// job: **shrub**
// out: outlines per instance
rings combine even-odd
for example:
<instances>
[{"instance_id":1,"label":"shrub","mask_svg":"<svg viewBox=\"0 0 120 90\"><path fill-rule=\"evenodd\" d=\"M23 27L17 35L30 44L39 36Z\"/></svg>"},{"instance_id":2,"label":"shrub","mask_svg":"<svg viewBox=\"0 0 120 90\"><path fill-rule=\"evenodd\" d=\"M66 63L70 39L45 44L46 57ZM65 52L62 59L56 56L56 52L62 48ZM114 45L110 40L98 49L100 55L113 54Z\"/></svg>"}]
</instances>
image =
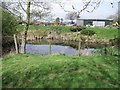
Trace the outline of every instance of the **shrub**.
<instances>
[{"instance_id":1,"label":"shrub","mask_svg":"<svg viewBox=\"0 0 120 90\"><path fill-rule=\"evenodd\" d=\"M5 10L2 8L0 8L2 12L1 11L2 14L0 14L1 15L2 15L2 18L0 18L0 19L2 22L2 47L4 52L5 48L10 47L14 44L13 41L13 34L17 33L16 27L18 24L18 19L16 19L16 17L6 10Z\"/></svg>"},{"instance_id":2,"label":"shrub","mask_svg":"<svg viewBox=\"0 0 120 90\"><path fill-rule=\"evenodd\" d=\"M81 34L91 36L97 33L94 32L96 31L88 30L85 30L81 31Z\"/></svg>"},{"instance_id":3,"label":"shrub","mask_svg":"<svg viewBox=\"0 0 120 90\"><path fill-rule=\"evenodd\" d=\"M116 38L108 40L112 43L112 45L116 46L120 48L120 37L118 37Z\"/></svg>"},{"instance_id":4,"label":"shrub","mask_svg":"<svg viewBox=\"0 0 120 90\"><path fill-rule=\"evenodd\" d=\"M72 27L71 26L70 31L75 32L80 31L86 29L86 28L82 26L78 26L76 27Z\"/></svg>"},{"instance_id":5,"label":"shrub","mask_svg":"<svg viewBox=\"0 0 120 90\"><path fill-rule=\"evenodd\" d=\"M6 10L2 9L2 35L5 36L10 36L14 34L15 33L16 33L17 20L14 15L13 15Z\"/></svg>"}]
</instances>

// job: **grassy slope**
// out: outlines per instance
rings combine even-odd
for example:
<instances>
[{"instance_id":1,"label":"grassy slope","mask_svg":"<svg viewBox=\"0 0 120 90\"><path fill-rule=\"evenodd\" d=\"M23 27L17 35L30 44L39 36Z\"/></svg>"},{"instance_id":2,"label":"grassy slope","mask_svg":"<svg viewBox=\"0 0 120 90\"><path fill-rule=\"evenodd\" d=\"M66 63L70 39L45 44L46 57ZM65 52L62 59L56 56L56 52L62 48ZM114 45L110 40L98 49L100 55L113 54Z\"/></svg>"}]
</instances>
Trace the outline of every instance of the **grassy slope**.
<instances>
[{"instance_id":1,"label":"grassy slope","mask_svg":"<svg viewBox=\"0 0 120 90\"><path fill-rule=\"evenodd\" d=\"M74 88L83 87L94 88L109 87L107 88L114 87L118 87L118 58L114 56L90 56L86 57L86 56L77 57L58 55L45 56L37 55L15 55L17 56L12 56L4 58L3 61L3 87L26 87L39 88L44 87L53 88L58 87L56 88L67 87Z\"/></svg>"},{"instance_id":2,"label":"grassy slope","mask_svg":"<svg viewBox=\"0 0 120 90\"><path fill-rule=\"evenodd\" d=\"M99 39L112 39L116 37L114 36L118 36L118 32L119 30L115 28L103 28L100 27L96 28L87 28L96 32L96 38Z\"/></svg>"}]
</instances>

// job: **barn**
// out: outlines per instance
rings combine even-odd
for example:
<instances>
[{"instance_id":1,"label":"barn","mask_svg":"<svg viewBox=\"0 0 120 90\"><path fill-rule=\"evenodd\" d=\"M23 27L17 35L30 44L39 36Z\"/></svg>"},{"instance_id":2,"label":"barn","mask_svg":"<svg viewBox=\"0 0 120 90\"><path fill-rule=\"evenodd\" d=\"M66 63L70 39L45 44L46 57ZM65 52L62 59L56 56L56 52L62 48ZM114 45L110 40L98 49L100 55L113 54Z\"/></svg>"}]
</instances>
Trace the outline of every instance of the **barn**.
<instances>
[{"instance_id":1,"label":"barn","mask_svg":"<svg viewBox=\"0 0 120 90\"><path fill-rule=\"evenodd\" d=\"M78 27L79 26L88 26L86 25L94 26L103 27L107 25L111 25L113 22L113 20L109 19L77 19L76 23Z\"/></svg>"}]
</instances>

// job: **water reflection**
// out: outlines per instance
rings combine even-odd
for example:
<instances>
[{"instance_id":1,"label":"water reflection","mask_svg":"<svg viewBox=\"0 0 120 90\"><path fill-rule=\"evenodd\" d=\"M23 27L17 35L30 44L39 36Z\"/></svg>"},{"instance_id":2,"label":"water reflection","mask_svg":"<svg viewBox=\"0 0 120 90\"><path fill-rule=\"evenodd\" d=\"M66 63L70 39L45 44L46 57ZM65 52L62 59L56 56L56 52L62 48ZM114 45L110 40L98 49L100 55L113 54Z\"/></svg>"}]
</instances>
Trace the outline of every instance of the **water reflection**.
<instances>
[{"instance_id":1,"label":"water reflection","mask_svg":"<svg viewBox=\"0 0 120 90\"><path fill-rule=\"evenodd\" d=\"M32 54L39 54L43 55L54 54L63 54L69 56L73 56L77 55L77 51L79 51L77 49L70 46L55 45L51 45L51 47L50 49L50 45L39 45L31 44L27 44L26 47L26 52ZM88 48L90 49L82 49L81 48L80 53L88 55L92 55L92 51L94 51L94 49L90 48L92 49Z\"/></svg>"},{"instance_id":2,"label":"water reflection","mask_svg":"<svg viewBox=\"0 0 120 90\"><path fill-rule=\"evenodd\" d=\"M97 49L101 48L102 45L98 43L98 44L87 43L81 42L80 46L79 48L79 42L72 41L68 41L52 40L46 40L48 39L44 40L42 39L43 40L31 41L26 42L28 43L26 46L26 53L33 54L39 54L43 55L54 54L62 54L70 56L80 55L78 54L83 55L94 55L93 51L97 50L96 49L97 47ZM79 49L80 48L80 51Z\"/></svg>"}]
</instances>

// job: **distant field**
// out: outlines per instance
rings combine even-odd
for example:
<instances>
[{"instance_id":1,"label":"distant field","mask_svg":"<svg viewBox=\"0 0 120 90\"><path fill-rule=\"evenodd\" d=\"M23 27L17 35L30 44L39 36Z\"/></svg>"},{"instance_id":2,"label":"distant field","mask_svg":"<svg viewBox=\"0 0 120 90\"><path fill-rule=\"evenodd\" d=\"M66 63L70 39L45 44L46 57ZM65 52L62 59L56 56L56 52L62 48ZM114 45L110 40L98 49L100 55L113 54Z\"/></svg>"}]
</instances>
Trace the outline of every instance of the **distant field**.
<instances>
[{"instance_id":1,"label":"distant field","mask_svg":"<svg viewBox=\"0 0 120 90\"><path fill-rule=\"evenodd\" d=\"M98 39L112 39L119 36L118 35L120 31L120 30L119 30L115 28L107 28L97 27L93 28L87 27L86 30L91 30L96 32L95 38ZM39 26L35 25L37 26L30 25L29 30L36 30L44 32L50 31L51 30L62 33L69 33L67 32L72 33L70 30L70 27L68 26ZM24 26L20 25L17 27L18 31L20 31L24 30ZM37 33L38 35L38 32Z\"/></svg>"},{"instance_id":2,"label":"distant field","mask_svg":"<svg viewBox=\"0 0 120 90\"><path fill-rule=\"evenodd\" d=\"M61 32L70 32L70 27L64 26L43 26L33 25L35 26L31 25L29 26L29 30L41 30L45 31L52 30L59 30ZM24 30L24 26L23 25L19 25L17 28L19 32L20 31Z\"/></svg>"},{"instance_id":3,"label":"distant field","mask_svg":"<svg viewBox=\"0 0 120 90\"><path fill-rule=\"evenodd\" d=\"M117 88L119 87L118 74L118 63L119 58L116 56L85 56L77 57L58 55L49 55L45 56L37 55L17 55L13 56L7 57L2 60L3 65L2 72L2 78L3 88L48 88Z\"/></svg>"}]
</instances>

